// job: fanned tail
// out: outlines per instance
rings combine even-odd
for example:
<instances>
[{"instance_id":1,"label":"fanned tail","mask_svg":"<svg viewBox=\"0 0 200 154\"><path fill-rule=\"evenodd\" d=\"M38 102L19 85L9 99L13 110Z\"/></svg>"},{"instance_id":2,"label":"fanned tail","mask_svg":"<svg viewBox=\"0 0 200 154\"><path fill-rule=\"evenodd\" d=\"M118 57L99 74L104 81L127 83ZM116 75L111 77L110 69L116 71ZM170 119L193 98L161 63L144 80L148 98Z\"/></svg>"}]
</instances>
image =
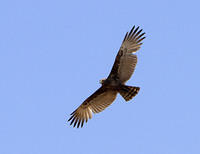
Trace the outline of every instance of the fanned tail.
<instances>
[{"instance_id":1,"label":"fanned tail","mask_svg":"<svg viewBox=\"0 0 200 154\"><path fill-rule=\"evenodd\" d=\"M120 95L127 101L131 100L133 97L137 95L140 89L139 87L136 87L123 85L119 91Z\"/></svg>"}]
</instances>

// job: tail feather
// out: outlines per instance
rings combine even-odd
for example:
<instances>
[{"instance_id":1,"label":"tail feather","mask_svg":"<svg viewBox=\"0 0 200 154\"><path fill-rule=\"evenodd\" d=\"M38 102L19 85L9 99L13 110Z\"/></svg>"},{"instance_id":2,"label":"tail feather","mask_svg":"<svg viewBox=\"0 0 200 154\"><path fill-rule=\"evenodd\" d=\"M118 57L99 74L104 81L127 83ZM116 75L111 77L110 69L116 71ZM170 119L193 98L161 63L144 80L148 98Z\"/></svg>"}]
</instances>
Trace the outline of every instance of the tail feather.
<instances>
[{"instance_id":1,"label":"tail feather","mask_svg":"<svg viewBox=\"0 0 200 154\"><path fill-rule=\"evenodd\" d=\"M140 89L139 87L135 87L129 86L124 85L124 87L123 85L119 91L120 95L127 101L131 100L133 97L137 95Z\"/></svg>"}]
</instances>

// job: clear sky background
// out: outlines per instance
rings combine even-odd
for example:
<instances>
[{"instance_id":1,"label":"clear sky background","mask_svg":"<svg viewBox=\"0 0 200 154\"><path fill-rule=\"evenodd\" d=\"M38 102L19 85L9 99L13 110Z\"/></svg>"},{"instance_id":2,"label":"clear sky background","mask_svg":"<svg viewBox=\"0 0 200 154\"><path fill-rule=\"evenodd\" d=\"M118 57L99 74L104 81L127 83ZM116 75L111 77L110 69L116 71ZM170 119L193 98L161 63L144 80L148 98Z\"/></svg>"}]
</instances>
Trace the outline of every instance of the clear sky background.
<instances>
[{"instance_id":1,"label":"clear sky background","mask_svg":"<svg viewBox=\"0 0 200 154\"><path fill-rule=\"evenodd\" d=\"M200 148L200 67L200 51L199 47L200 25L200 1L170 0L166 1L154 0L149 1L145 0L135 1L131 0L117 1L108 1L104 0L98 1L73 1L59 0L55 1L47 0L9 0L0 2L0 154L120 154L124 153L147 154L200 154ZM133 25L140 26L146 33L147 38L143 42L142 48L138 52L138 63L134 74L127 84L141 87L139 94L129 102L125 102L119 94L114 103L102 113L94 115L82 129L77 129L69 126L67 122L70 113L76 109L80 104L100 86L99 80L106 77L110 71L119 48L126 32L130 30Z\"/></svg>"}]
</instances>

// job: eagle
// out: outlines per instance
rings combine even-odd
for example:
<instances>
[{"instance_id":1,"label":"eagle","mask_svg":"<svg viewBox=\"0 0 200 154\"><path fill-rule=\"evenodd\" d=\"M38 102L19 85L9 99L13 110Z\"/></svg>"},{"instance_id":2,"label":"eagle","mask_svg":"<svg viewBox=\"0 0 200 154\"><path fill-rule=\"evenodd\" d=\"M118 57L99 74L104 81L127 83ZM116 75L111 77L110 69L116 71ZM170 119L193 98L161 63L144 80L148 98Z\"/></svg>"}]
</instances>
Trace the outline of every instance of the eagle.
<instances>
[{"instance_id":1,"label":"eagle","mask_svg":"<svg viewBox=\"0 0 200 154\"><path fill-rule=\"evenodd\" d=\"M115 100L118 93L127 101L131 100L133 97L137 95L140 89L140 87L132 86L128 86L124 84L129 80L133 73L135 69L137 62L137 56L133 53L136 53L140 48L142 44L141 41L145 39L144 35L146 34L141 32L143 30L138 27L133 26L133 28L129 31L131 32L127 32L122 42L122 44L119 50L115 59L115 61L110 73L106 79L104 79L100 80L101 87L97 90L82 103L75 111L71 113L71 116L68 121L70 121L70 125L74 124L73 125L73 127L75 127L79 128L79 126L83 127L84 122L87 122L89 118L90 120L92 117L92 113L97 113L101 112L109 106Z\"/></svg>"}]
</instances>

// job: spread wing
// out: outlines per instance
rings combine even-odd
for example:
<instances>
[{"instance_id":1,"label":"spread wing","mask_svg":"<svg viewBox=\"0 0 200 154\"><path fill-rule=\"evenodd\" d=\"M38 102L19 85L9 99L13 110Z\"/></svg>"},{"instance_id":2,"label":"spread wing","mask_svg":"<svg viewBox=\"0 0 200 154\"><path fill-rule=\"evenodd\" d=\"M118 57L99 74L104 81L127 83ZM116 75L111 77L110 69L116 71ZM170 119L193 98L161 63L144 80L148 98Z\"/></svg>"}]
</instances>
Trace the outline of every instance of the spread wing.
<instances>
[{"instance_id":1,"label":"spread wing","mask_svg":"<svg viewBox=\"0 0 200 154\"><path fill-rule=\"evenodd\" d=\"M98 113L102 111L110 105L115 99L117 95L117 91L115 91L108 89L103 86L102 86L82 103L71 115L70 119L68 121L72 120L71 121L70 125L74 124L74 128L77 124L77 127L78 129L81 123L81 127L83 126L84 122L87 122L90 117L91 120L92 116L92 112L94 113Z\"/></svg>"},{"instance_id":2,"label":"spread wing","mask_svg":"<svg viewBox=\"0 0 200 154\"><path fill-rule=\"evenodd\" d=\"M123 83L130 79L130 78L134 71L135 67L137 63L137 56L131 53L136 53L137 50L139 50L141 45L142 45L141 41L146 38L142 36L146 33L141 33L142 31L142 29L139 30L139 27L135 28L135 25L128 34L128 32L127 32L121 46L117 55L113 66L108 78L119 78Z\"/></svg>"}]
</instances>

